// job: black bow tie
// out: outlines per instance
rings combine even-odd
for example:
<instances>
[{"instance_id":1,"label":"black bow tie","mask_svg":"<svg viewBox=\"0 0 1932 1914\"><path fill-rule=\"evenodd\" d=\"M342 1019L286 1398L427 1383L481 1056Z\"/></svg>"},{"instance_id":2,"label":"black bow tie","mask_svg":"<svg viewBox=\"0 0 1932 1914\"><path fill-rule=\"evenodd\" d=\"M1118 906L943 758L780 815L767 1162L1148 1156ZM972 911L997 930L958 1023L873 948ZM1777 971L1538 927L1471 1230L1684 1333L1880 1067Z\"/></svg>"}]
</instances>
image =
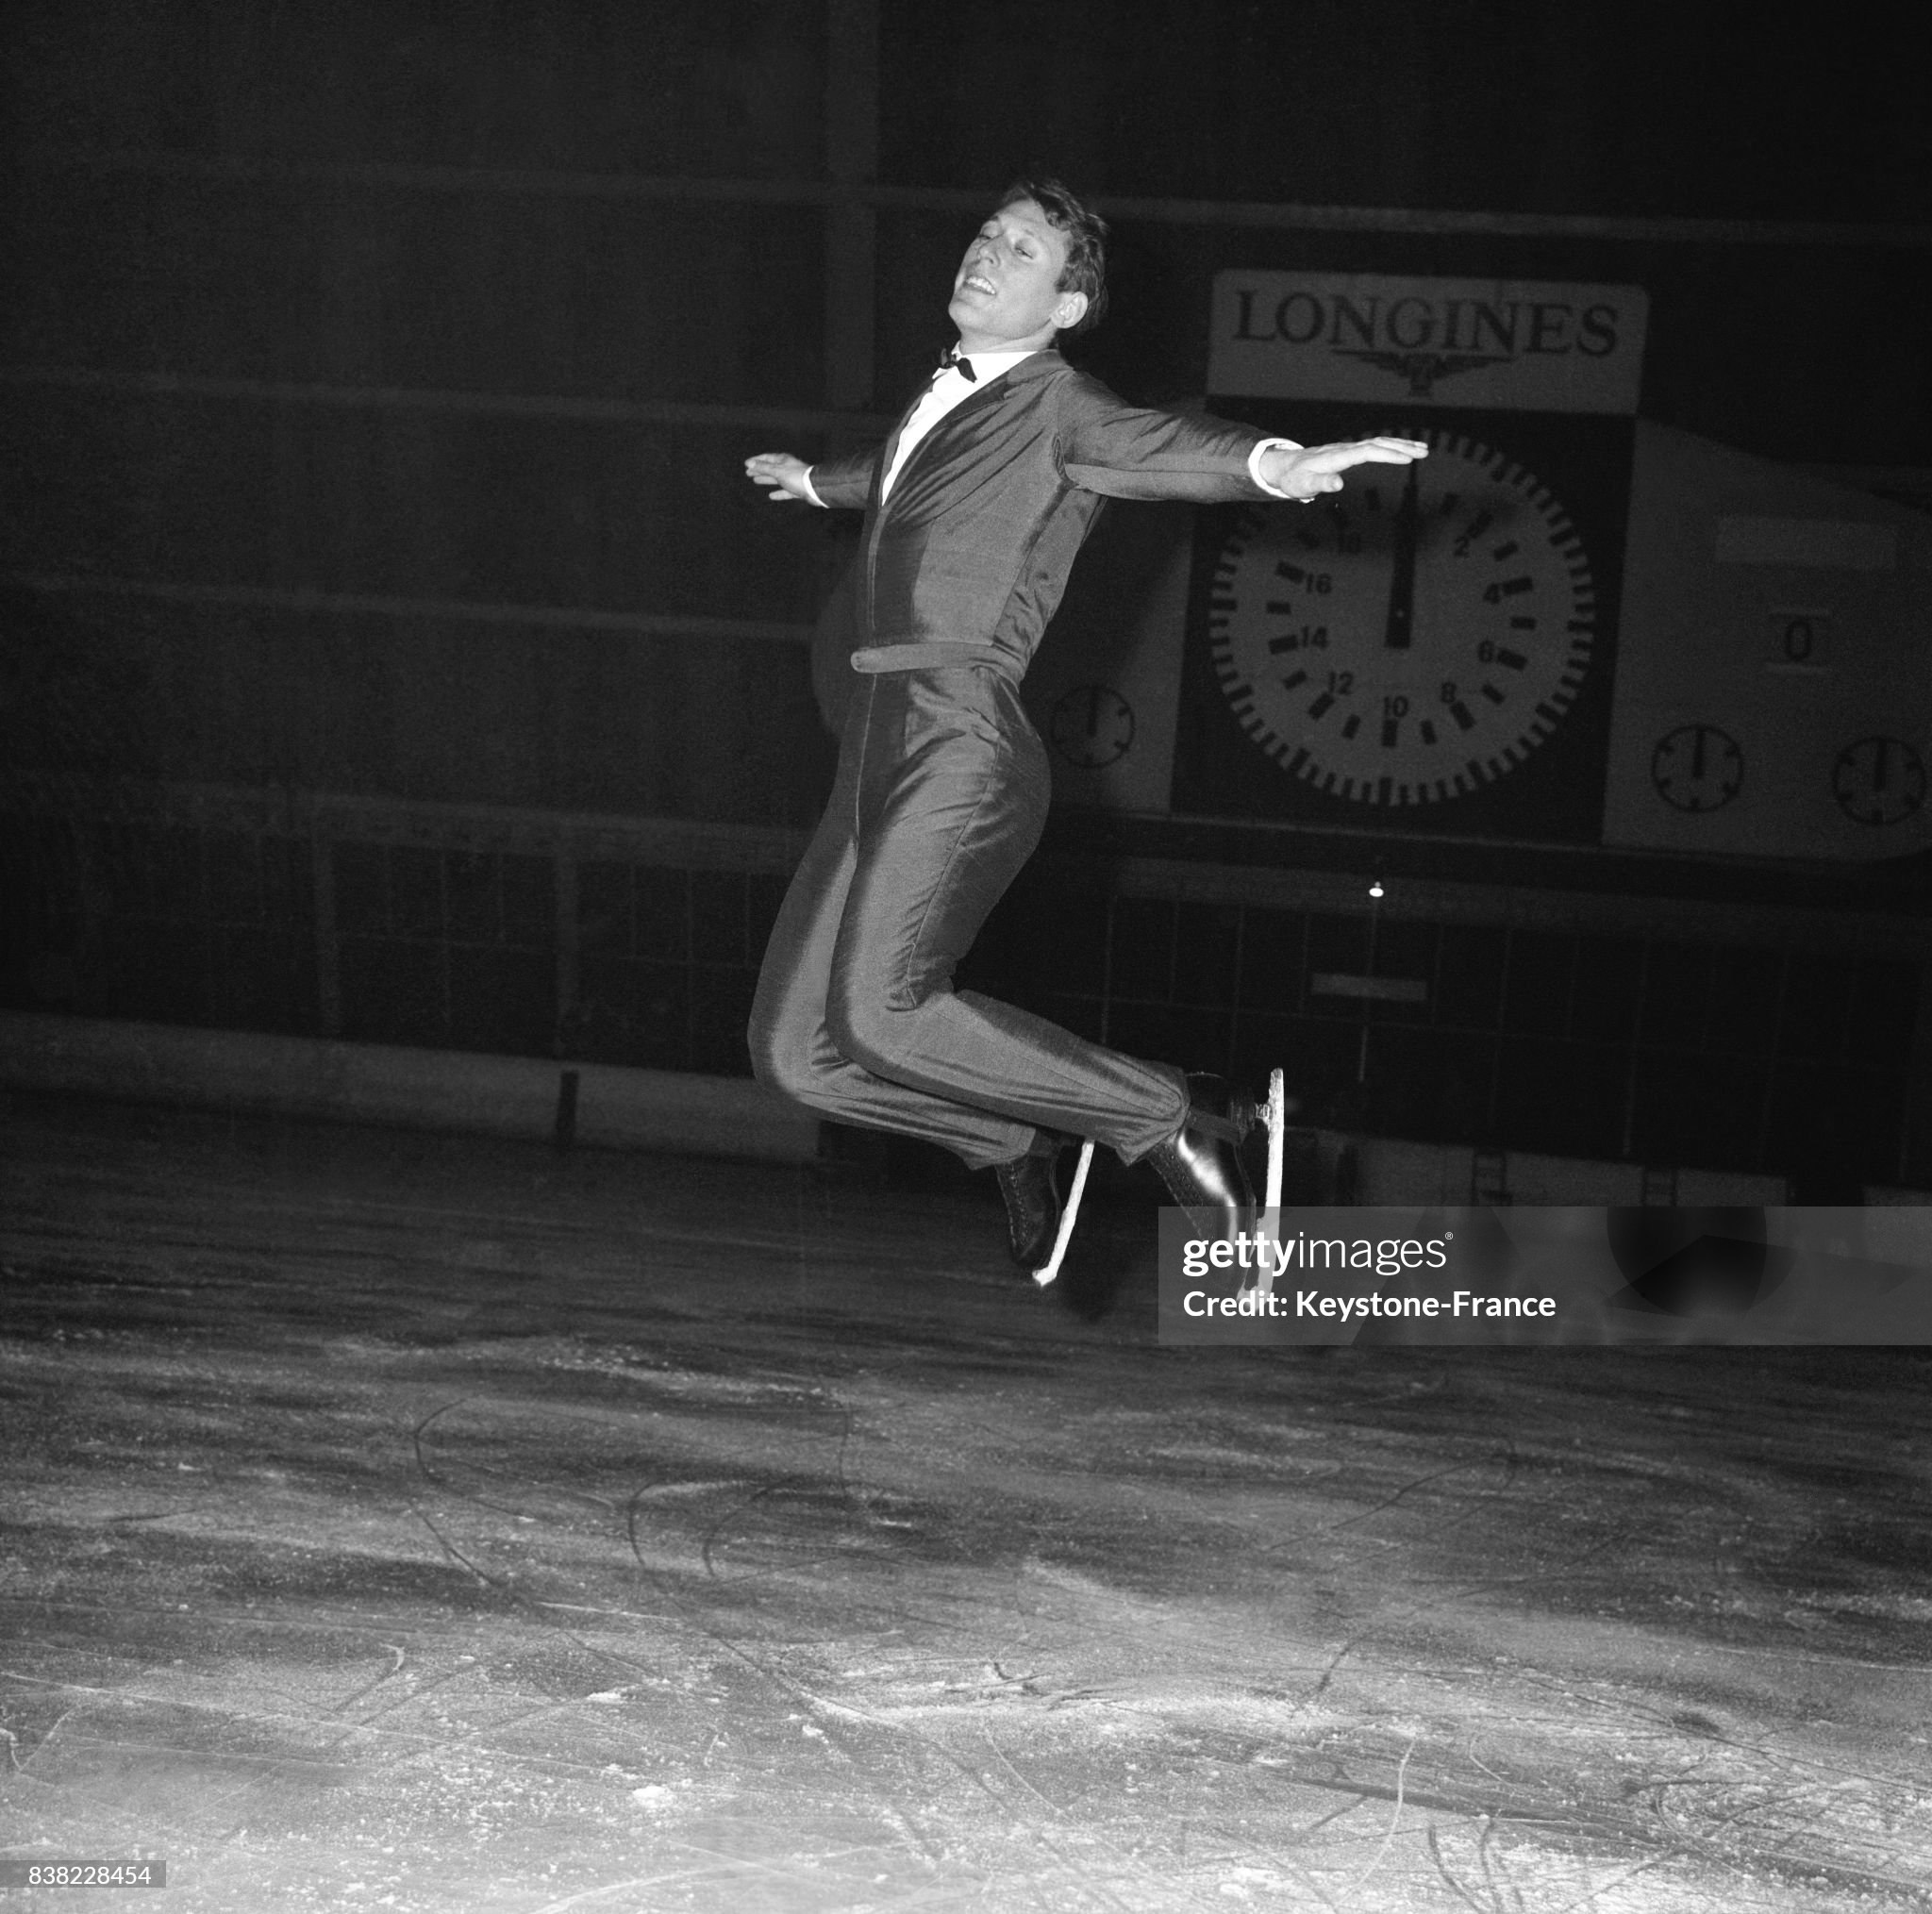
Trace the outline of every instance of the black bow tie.
<instances>
[{"instance_id":1,"label":"black bow tie","mask_svg":"<svg viewBox=\"0 0 1932 1914\"><path fill-rule=\"evenodd\" d=\"M956 345L948 349L941 356L940 371L956 370L970 383L976 383L976 374L969 358L960 355Z\"/></svg>"}]
</instances>

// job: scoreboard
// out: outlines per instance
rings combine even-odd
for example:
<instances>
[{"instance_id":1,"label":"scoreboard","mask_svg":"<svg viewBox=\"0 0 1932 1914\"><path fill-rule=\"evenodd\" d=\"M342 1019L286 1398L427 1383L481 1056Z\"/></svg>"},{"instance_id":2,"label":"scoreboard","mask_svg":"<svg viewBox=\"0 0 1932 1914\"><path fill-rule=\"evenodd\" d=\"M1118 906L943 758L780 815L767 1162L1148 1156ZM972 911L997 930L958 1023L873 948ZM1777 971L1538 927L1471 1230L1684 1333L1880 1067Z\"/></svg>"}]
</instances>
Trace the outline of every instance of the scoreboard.
<instances>
[{"instance_id":1,"label":"scoreboard","mask_svg":"<svg viewBox=\"0 0 1932 1914\"><path fill-rule=\"evenodd\" d=\"M1432 456L1410 469L1359 467L1341 493L1307 506L1114 508L1090 545L1027 684L1064 802L1135 812L1744 857L1885 859L1932 846L1932 517L1637 417L1648 302L1637 287L1230 271L1215 279L1209 408L1307 442L1393 431L1428 440Z\"/></svg>"}]
</instances>

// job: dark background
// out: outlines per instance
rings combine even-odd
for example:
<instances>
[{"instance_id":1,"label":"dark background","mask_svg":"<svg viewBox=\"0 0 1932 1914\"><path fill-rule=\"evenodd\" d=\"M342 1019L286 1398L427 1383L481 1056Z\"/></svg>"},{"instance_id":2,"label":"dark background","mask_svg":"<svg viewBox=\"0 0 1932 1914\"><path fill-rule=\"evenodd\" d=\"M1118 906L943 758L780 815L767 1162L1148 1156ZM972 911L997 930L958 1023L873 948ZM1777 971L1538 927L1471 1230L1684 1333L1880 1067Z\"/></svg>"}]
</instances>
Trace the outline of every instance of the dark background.
<instances>
[{"instance_id":1,"label":"dark background","mask_svg":"<svg viewBox=\"0 0 1932 1914\"><path fill-rule=\"evenodd\" d=\"M820 514L771 508L741 477L748 451L821 452L875 435L944 334L943 290L970 220L1024 166L1059 171L1117 218L1116 312L1083 352L1131 398L1201 393L1211 273L1230 265L1634 281L1652 295L1645 415L1922 503L1931 500L1932 151L1909 8L1784 15L1746 7L1398 3L903 5L519 0L460 8L354 0L32 0L8 15L8 299L0 312L4 1000L7 1006L742 1073L742 1021L765 929L831 772L805 641L850 537ZM1286 1060L1313 1116L1386 1134L1779 1174L1932 1185L1924 872L1707 864L1331 832L1064 818L990 933L975 977L1132 1050L1244 1068ZM1428 1003L1373 1014L1307 994L1311 974L1340 968L1427 978ZM1426 877L1372 911L1360 876Z\"/></svg>"}]
</instances>

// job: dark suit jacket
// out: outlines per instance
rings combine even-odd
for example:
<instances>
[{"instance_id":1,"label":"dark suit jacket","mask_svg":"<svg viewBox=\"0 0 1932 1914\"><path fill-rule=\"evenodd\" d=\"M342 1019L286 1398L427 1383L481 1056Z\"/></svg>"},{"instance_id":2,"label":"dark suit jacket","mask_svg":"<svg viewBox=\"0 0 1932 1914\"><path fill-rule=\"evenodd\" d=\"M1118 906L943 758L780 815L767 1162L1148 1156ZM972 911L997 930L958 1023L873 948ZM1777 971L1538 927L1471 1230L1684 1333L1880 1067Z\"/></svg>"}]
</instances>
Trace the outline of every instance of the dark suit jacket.
<instances>
[{"instance_id":1,"label":"dark suit jacket","mask_svg":"<svg viewBox=\"0 0 1932 1914\"><path fill-rule=\"evenodd\" d=\"M1074 557L1106 497L1215 503L1266 498L1246 472L1251 449L1267 435L1248 426L1127 406L1100 382L1070 367L1057 351L1046 348L987 382L942 418L911 452L882 508L879 489L897 441L813 466L810 482L824 505L868 511L858 569L858 623L862 644L883 646L939 641L991 646L1016 677L1025 670L1062 595Z\"/></svg>"}]
</instances>

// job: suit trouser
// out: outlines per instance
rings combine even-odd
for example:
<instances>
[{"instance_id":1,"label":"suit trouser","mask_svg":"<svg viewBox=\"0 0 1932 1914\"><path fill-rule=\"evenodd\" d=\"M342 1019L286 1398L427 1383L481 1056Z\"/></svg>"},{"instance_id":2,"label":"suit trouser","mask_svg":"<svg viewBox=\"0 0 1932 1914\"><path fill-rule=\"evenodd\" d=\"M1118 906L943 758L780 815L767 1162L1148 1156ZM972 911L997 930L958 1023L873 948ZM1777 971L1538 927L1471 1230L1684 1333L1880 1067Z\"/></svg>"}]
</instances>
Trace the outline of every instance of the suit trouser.
<instances>
[{"instance_id":1,"label":"suit trouser","mask_svg":"<svg viewBox=\"0 0 1932 1914\"><path fill-rule=\"evenodd\" d=\"M841 1123L920 1137L951 1149L975 1169L1022 1156L1041 1127L1093 1139L1132 1161L1174 1133L1188 1112L1186 1079L1176 1068L1133 1060L1008 1005L951 988L952 971L1038 843L1051 797L1045 752L1008 680L993 667L969 666L862 675L848 714L831 801L785 898L763 961L749 1033L755 1073L765 1085Z\"/></svg>"}]
</instances>

